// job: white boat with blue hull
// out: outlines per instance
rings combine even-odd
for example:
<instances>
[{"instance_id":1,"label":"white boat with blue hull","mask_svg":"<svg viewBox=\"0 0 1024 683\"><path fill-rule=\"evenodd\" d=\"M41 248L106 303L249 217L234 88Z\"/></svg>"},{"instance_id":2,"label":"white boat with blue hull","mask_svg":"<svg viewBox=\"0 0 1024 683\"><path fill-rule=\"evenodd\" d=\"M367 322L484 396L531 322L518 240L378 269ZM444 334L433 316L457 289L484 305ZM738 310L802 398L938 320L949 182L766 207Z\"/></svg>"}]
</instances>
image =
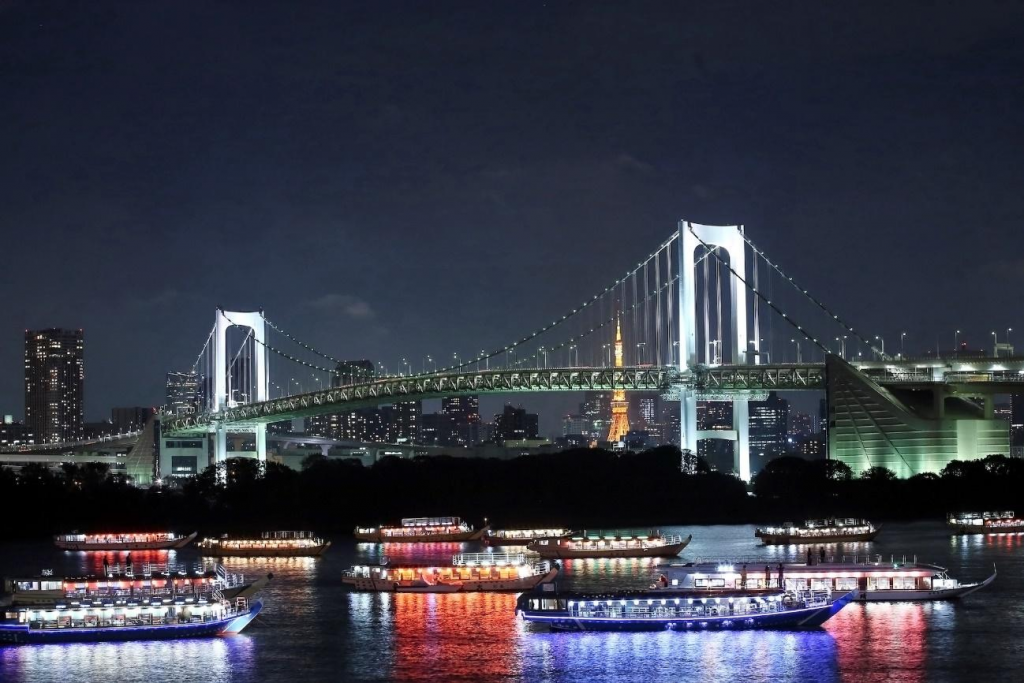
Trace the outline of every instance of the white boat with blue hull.
<instances>
[{"instance_id":1,"label":"white boat with blue hull","mask_svg":"<svg viewBox=\"0 0 1024 683\"><path fill-rule=\"evenodd\" d=\"M742 592L701 597L682 591L673 592L661 590L594 594L536 591L519 596L516 612L526 621L540 624L556 630L588 631L609 630L738 630L761 629L806 629L819 627L856 597L856 591L835 598L828 592L753 594Z\"/></svg>"},{"instance_id":2,"label":"white boat with blue hull","mask_svg":"<svg viewBox=\"0 0 1024 683\"><path fill-rule=\"evenodd\" d=\"M261 600L249 602L242 597L232 603L224 600L187 605L183 602L140 604L87 606L62 604L51 608L23 608L3 613L4 619L0 621L0 643L19 644L35 644L81 642L161 640L233 635L242 631L261 611L263 604Z\"/></svg>"}]
</instances>

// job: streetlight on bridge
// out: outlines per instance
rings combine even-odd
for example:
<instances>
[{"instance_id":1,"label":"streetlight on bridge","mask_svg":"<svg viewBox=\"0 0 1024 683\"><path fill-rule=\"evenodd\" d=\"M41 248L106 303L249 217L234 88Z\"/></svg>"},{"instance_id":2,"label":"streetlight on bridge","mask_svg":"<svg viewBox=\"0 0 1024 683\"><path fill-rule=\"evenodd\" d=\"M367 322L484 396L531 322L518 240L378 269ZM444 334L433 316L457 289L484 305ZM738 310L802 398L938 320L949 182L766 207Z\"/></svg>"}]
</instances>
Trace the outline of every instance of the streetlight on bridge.
<instances>
[{"instance_id":1,"label":"streetlight on bridge","mask_svg":"<svg viewBox=\"0 0 1024 683\"><path fill-rule=\"evenodd\" d=\"M1006 341L1007 349L1009 352L1010 338L1010 333L1012 332L1012 328L1008 327L1007 329L1006 327Z\"/></svg>"},{"instance_id":2,"label":"streetlight on bridge","mask_svg":"<svg viewBox=\"0 0 1024 683\"><path fill-rule=\"evenodd\" d=\"M802 361L801 345L799 341L794 338L791 338L791 342L795 344L796 348L796 363L801 363Z\"/></svg>"},{"instance_id":3,"label":"streetlight on bridge","mask_svg":"<svg viewBox=\"0 0 1024 683\"><path fill-rule=\"evenodd\" d=\"M990 333L993 339L993 356L994 358L998 357L998 345L997 332L993 331Z\"/></svg>"},{"instance_id":4,"label":"streetlight on bridge","mask_svg":"<svg viewBox=\"0 0 1024 683\"><path fill-rule=\"evenodd\" d=\"M643 365L645 358L645 352L646 342L641 342L636 344L637 349L637 353L638 365Z\"/></svg>"},{"instance_id":5,"label":"streetlight on bridge","mask_svg":"<svg viewBox=\"0 0 1024 683\"><path fill-rule=\"evenodd\" d=\"M884 338L876 334L874 339L880 341L881 347L880 358L884 359L885 355L885 349Z\"/></svg>"},{"instance_id":6,"label":"streetlight on bridge","mask_svg":"<svg viewBox=\"0 0 1024 683\"><path fill-rule=\"evenodd\" d=\"M959 335L961 332L958 328L955 333L954 350L954 355L958 355L959 343Z\"/></svg>"},{"instance_id":7,"label":"streetlight on bridge","mask_svg":"<svg viewBox=\"0 0 1024 683\"><path fill-rule=\"evenodd\" d=\"M904 341L907 333L905 331L901 333L900 337L901 347L900 358L903 359L905 358L905 348Z\"/></svg>"},{"instance_id":8,"label":"streetlight on bridge","mask_svg":"<svg viewBox=\"0 0 1024 683\"><path fill-rule=\"evenodd\" d=\"M299 390L299 394L304 393L303 388L301 383L299 382L294 378L293 379L292 377L291 382L295 383Z\"/></svg>"}]
</instances>

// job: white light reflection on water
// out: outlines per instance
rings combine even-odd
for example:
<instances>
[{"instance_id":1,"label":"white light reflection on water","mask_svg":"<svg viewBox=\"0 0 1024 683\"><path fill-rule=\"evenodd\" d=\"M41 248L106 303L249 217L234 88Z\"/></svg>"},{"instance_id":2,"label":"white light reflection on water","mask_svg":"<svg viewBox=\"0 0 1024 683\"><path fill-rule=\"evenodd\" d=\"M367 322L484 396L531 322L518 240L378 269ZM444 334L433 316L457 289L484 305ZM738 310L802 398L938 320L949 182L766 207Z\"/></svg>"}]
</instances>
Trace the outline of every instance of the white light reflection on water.
<instances>
[{"instance_id":1,"label":"white light reflection on water","mask_svg":"<svg viewBox=\"0 0 1024 683\"><path fill-rule=\"evenodd\" d=\"M250 678L253 673L253 643L245 634L227 638L211 638L119 643L83 643L0 647L0 679L26 681L37 683L76 681L166 681L225 680L231 677Z\"/></svg>"}]
</instances>

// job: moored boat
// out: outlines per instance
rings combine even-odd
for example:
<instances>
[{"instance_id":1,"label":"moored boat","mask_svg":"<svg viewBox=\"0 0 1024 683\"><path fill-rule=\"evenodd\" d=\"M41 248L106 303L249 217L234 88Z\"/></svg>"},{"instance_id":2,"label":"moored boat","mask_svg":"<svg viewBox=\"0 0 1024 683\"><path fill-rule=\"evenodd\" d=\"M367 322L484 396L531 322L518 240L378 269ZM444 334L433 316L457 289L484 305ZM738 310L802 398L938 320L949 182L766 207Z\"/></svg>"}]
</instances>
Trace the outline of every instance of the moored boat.
<instances>
[{"instance_id":1,"label":"moored boat","mask_svg":"<svg viewBox=\"0 0 1024 683\"><path fill-rule=\"evenodd\" d=\"M182 548L195 539L197 535L196 531L186 536L170 532L163 532L151 533L141 533L67 534L54 536L54 542L57 547L64 550L83 551L124 551L178 549Z\"/></svg>"},{"instance_id":2,"label":"moored boat","mask_svg":"<svg viewBox=\"0 0 1024 683\"><path fill-rule=\"evenodd\" d=\"M198 545L204 554L221 557L313 557L321 555L332 543L306 531L276 531L265 532L258 537L237 536L224 535L218 538L204 538Z\"/></svg>"},{"instance_id":3,"label":"moored boat","mask_svg":"<svg viewBox=\"0 0 1024 683\"><path fill-rule=\"evenodd\" d=\"M765 545L826 543L843 542L861 542L872 541L882 528L864 519L852 518L830 518L819 520L807 520L802 527L789 522L779 527L757 528L754 536L760 538Z\"/></svg>"},{"instance_id":4,"label":"moored boat","mask_svg":"<svg viewBox=\"0 0 1024 683\"><path fill-rule=\"evenodd\" d=\"M947 516L947 523L957 534L984 534L1017 533L1024 532L1024 519L1016 517L1013 511L1004 511L1000 512L968 512L952 513Z\"/></svg>"},{"instance_id":5,"label":"moored boat","mask_svg":"<svg viewBox=\"0 0 1024 683\"><path fill-rule=\"evenodd\" d=\"M533 529L508 529L488 530L482 539L486 544L494 546L523 546L540 539L563 538L572 536L572 530L565 528L537 528Z\"/></svg>"},{"instance_id":6,"label":"moored boat","mask_svg":"<svg viewBox=\"0 0 1024 683\"><path fill-rule=\"evenodd\" d=\"M250 601L245 598L204 600L191 604L180 598L169 602L106 604L84 604L64 603L42 607L29 606L5 609L0 620L0 643L33 644L76 642L153 640L233 635L243 630L259 613L263 605L261 600Z\"/></svg>"},{"instance_id":7,"label":"moored boat","mask_svg":"<svg viewBox=\"0 0 1024 683\"><path fill-rule=\"evenodd\" d=\"M244 574L228 573L222 565L198 565L141 563L136 565L126 564L105 564L104 574L88 574L65 576L54 576L52 570L44 570L41 575L5 577L3 581L4 596L3 603L18 606L53 606L61 603L98 605L157 600L169 602L181 599L190 604L219 595L227 599L252 596L265 585L272 575L251 582Z\"/></svg>"},{"instance_id":8,"label":"moored boat","mask_svg":"<svg viewBox=\"0 0 1024 683\"><path fill-rule=\"evenodd\" d=\"M886 562L880 555L827 558L823 562L773 564L763 558L751 558L744 560L699 559L693 563L661 565L657 588L673 592L682 591L695 594L717 594L742 590L753 593L769 593L784 590L792 592L827 590L837 594L858 591L855 600L862 602L950 600L963 597L989 585L996 577L996 571L983 581L964 584L949 576L947 568L918 562L916 558L911 559L890 557Z\"/></svg>"},{"instance_id":9,"label":"moored boat","mask_svg":"<svg viewBox=\"0 0 1024 683\"><path fill-rule=\"evenodd\" d=\"M357 590L368 591L435 593L478 592L521 592L552 581L557 577L558 569L547 562L532 562L523 554L483 553L467 553L453 556L451 566L408 564L390 564L354 566L343 574L343 582Z\"/></svg>"},{"instance_id":10,"label":"moored boat","mask_svg":"<svg viewBox=\"0 0 1024 683\"><path fill-rule=\"evenodd\" d=\"M537 553L542 557L552 559L615 558L658 557L676 557L692 539L692 534L684 538L678 535L665 535L655 532L648 535L626 536L619 535L581 536L565 538L539 539L528 544L527 549Z\"/></svg>"},{"instance_id":11,"label":"moored boat","mask_svg":"<svg viewBox=\"0 0 1024 683\"><path fill-rule=\"evenodd\" d=\"M465 542L481 540L489 527L485 526L478 530L457 517L417 517L415 518L403 518L400 525L372 527L357 527L354 532L354 537L359 541L381 543Z\"/></svg>"},{"instance_id":12,"label":"moored boat","mask_svg":"<svg viewBox=\"0 0 1024 683\"><path fill-rule=\"evenodd\" d=\"M777 592L756 595L741 591L712 596L703 596L665 591L627 591L596 593L561 593L545 590L536 590L518 597L516 611L525 621L538 623L557 630L591 631L598 630L733 630L784 628L794 629L819 627L855 598L855 591L836 598L830 592L812 593Z\"/></svg>"}]
</instances>

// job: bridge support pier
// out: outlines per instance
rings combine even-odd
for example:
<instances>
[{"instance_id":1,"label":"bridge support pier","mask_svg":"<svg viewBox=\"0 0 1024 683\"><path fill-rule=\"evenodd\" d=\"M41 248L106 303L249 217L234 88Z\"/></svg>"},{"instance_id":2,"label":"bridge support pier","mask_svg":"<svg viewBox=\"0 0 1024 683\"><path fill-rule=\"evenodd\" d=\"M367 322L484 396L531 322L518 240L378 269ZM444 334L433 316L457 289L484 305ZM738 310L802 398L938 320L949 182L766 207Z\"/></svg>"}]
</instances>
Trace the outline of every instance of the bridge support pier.
<instances>
[{"instance_id":1,"label":"bridge support pier","mask_svg":"<svg viewBox=\"0 0 1024 683\"><path fill-rule=\"evenodd\" d=\"M227 461L227 432L223 424L218 423L215 428L214 437L214 454L213 463L218 467Z\"/></svg>"},{"instance_id":2,"label":"bridge support pier","mask_svg":"<svg viewBox=\"0 0 1024 683\"><path fill-rule=\"evenodd\" d=\"M751 474L750 467L749 422L749 403L745 400L734 400L732 404L733 408L733 427L736 432L736 440L734 446L734 471L738 472L740 479L745 482L749 482Z\"/></svg>"},{"instance_id":3,"label":"bridge support pier","mask_svg":"<svg viewBox=\"0 0 1024 683\"><path fill-rule=\"evenodd\" d=\"M267 443L266 428L266 424L258 424L256 427L255 439L256 445L256 453L258 462L262 464L266 464Z\"/></svg>"}]
</instances>

